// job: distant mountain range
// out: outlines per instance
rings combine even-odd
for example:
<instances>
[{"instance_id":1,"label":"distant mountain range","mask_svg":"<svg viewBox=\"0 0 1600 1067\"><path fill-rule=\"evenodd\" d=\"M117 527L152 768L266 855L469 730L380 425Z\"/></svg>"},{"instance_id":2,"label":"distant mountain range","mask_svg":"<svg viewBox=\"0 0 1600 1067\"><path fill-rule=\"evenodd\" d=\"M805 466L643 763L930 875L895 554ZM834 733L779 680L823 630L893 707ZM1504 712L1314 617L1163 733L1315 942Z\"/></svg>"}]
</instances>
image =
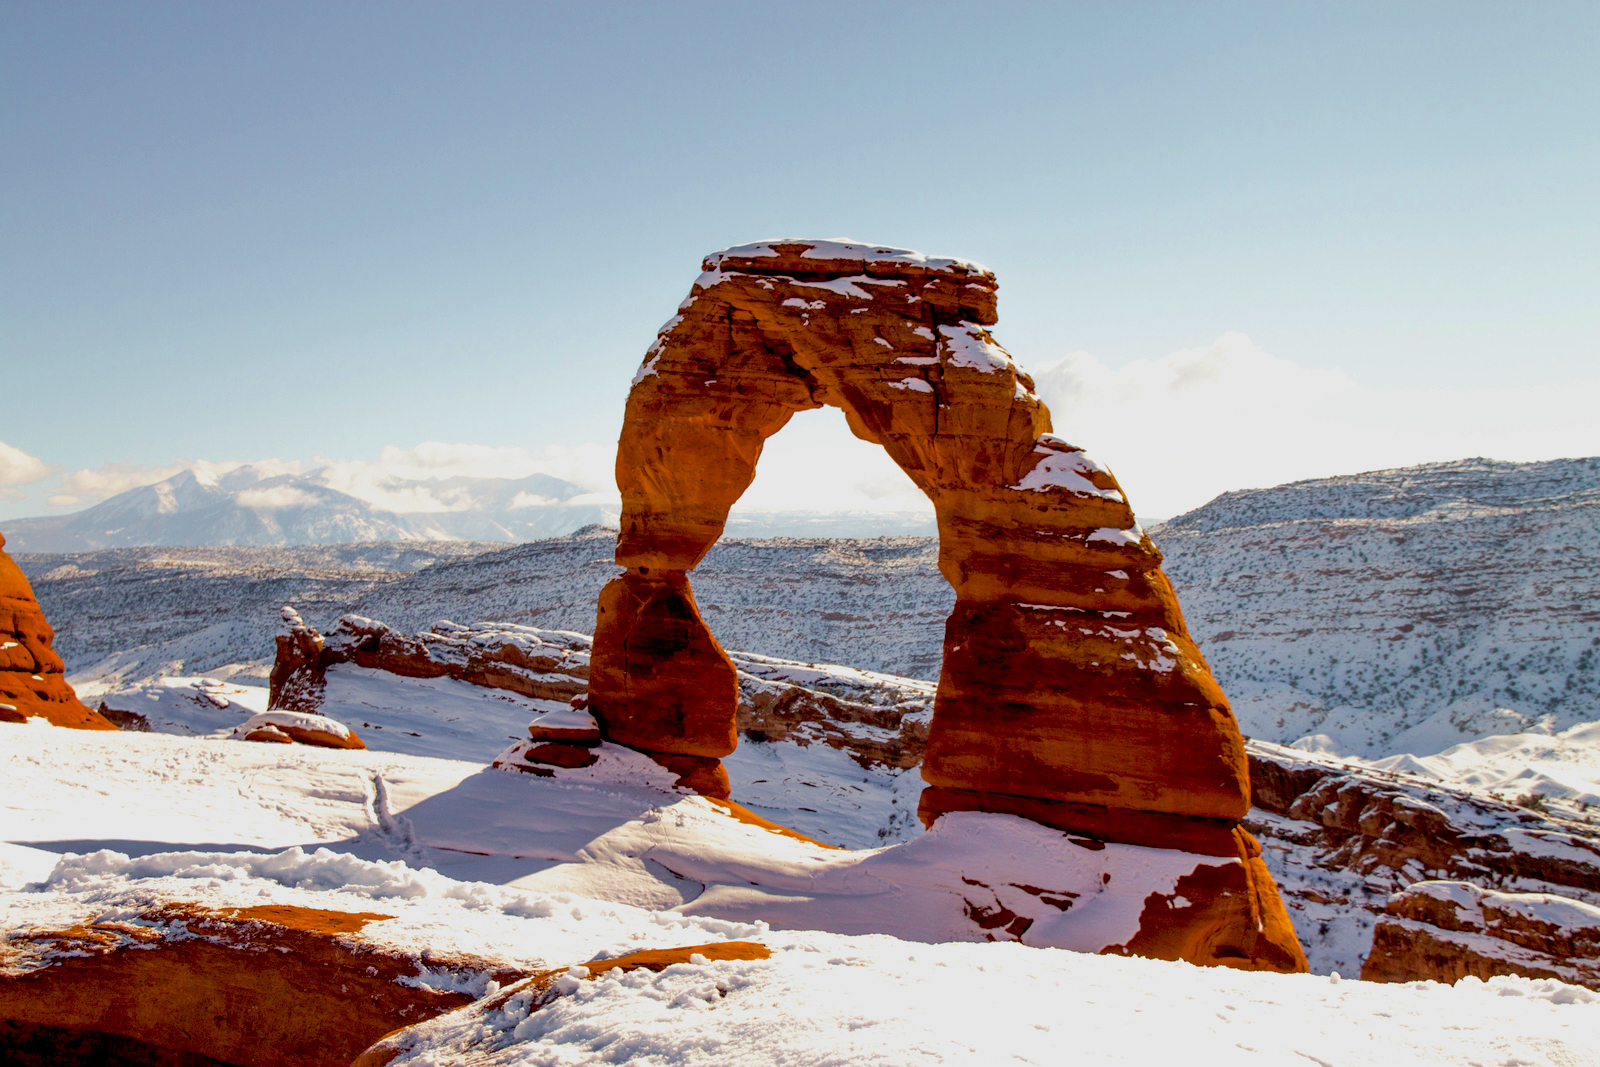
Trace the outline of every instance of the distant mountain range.
<instances>
[{"instance_id":1,"label":"distant mountain range","mask_svg":"<svg viewBox=\"0 0 1600 1067\"><path fill-rule=\"evenodd\" d=\"M595 503L571 503L589 492L578 485L541 473L518 479L460 477L422 481L395 480L384 487L390 495L442 503L451 510L404 512L388 510L324 484L321 471L268 477L246 465L218 477L186 470L165 480L123 492L85 510L67 515L11 520L3 525L10 552L78 552L138 546L236 546L275 547L383 541L454 540L517 542L563 535L588 524L617 522L617 508Z\"/></svg>"},{"instance_id":2,"label":"distant mountain range","mask_svg":"<svg viewBox=\"0 0 1600 1067\"><path fill-rule=\"evenodd\" d=\"M618 525L619 507L570 482L540 473L517 479L460 477L423 480L394 479L382 485L385 498L427 502L432 510L404 511L387 509L327 485L321 470L270 477L248 464L218 477L187 470L165 480L121 493L82 511L66 515L8 520L0 524L12 552L65 553L136 547L218 546L237 547L285 547L375 542L455 540L516 543L566 535L587 525ZM737 512L728 520L727 535L739 537L863 537L935 534L935 519L932 513Z\"/></svg>"}]
</instances>

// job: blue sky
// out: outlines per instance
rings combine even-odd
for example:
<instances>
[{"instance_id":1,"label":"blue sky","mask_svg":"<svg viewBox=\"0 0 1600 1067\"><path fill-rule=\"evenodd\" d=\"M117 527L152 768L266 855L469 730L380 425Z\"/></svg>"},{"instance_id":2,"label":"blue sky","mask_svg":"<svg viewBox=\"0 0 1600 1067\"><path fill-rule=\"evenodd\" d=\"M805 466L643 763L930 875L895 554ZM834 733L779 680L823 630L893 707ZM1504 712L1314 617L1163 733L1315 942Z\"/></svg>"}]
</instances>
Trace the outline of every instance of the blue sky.
<instances>
[{"instance_id":1,"label":"blue sky","mask_svg":"<svg viewBox=\"0 0 1600 1067\"><path fill-rule=\"evenodd\" d=\"M1600 8L1592 4L800 4L30 3L0 2L0 135L7 147L0 188L0 517L58 512L186 460L377 461L430 440L463 446L462 456L521 453L555 471L602 480L634 366L713 248L772 236L845 236L982 260L1002 281L999 338L1026 367L1075 367L1052 401L1066 437L1079 425L1140 501L1135 471L1167 514L1222 489L1361 468L1481 454L1516 459L1600 452L1600 293ZM1175 395L1173 353L1215 369L1212 402L1230 398L1297 441L1212 438L1216 421ZM802 428L774 466L824 470L856 456L835 422ZM1151 440L1212 452L1203 476L1168 469ZM797 506L823 506L845 475L824 471ZM1360 449L1328 447L1339 434L1363 435ZM762 500L786 500L767 477Z\"/></svg>"}]
</instances>

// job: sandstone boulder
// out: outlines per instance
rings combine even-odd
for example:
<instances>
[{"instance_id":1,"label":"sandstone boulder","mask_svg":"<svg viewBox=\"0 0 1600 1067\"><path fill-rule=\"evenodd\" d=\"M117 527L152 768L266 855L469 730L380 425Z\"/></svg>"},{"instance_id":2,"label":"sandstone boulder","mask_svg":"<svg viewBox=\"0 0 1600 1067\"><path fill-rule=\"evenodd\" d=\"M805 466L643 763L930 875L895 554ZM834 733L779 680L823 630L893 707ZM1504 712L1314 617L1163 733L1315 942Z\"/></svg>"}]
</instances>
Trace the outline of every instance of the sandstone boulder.
<instances>
[{"instance_id":1,"label":"sandstone boulder","mask_svg":"<svg viewBox=\"0 0 1600 1067\"><path fill-rule=\"evenodd\" d=\"M588 704L606 738L651 754L658 762L718 760L736 746L737 671L698 613L688 575L723 531L730 507L751 483L764 443L797 412L826 405L842 408L855 435L882 446L934 503L940 529L940 569L956 591L922 773L936 792L925 818L950 810L1029 810L1028 817L1087 836L1131 826L1129 844L1152 843L1138 827L1157 826L1162 842L1226 837L1248 809L1248 775L1242 739L1223 695L1190 637L1159 556L1109 470L1054 433L1032 383L986 329L997 321L994 274L975 264L894 249L827 241L778 241L732 248L707 258L703 273L649 350L630 391L615 469L624 507L615 561L626 570L600 593ZM1261 931L1244 965L1304 970L1305 961L1265 867L1241 862L1247 891L1217 892L1234 914L1221 925ZM1176 912L1159 922L1174 930L1191 919ZM1198 933L1175 941L1192 948L1206 939Z\"/></svg>"},{"instance_id":2,"label":"sandstone boulder","mask_svg":"<svg viewBox=\"0 0 1600 1067\"><path fill-rule=\"evenodd\" d=\"M41 611L29 582L15 562L4 552L5 538L0 533L0 722L22 723L39 716L54 725L79 729L114 730L116 726L98 713L81 703L65 679L63 661L52 647L54 632Z\"/></svg>"},{"instance_id":3,"label":"sandstone boulder","mask_svg":"<svg viewBox=\"0 0 1600 1067\"><path fill-rule=\"evenodd\" d=\"M295 739L285 732L269 722L255 727L242 734L243 740L253 742L293 744Z\"/></svg>"},{"instance_id":4,"label":"sandstone boulder","mask_svg":"<svg viewBox=\"0 0 1600 1067\"><path fill-rule=\"evenodd\" d=\"M320 714L288 711L269 711L251 717L234 730L234 735L248 741L291 742L320 747L342 749L365 749L365 744L347 725Z\"/></svg>"}]
</instances>

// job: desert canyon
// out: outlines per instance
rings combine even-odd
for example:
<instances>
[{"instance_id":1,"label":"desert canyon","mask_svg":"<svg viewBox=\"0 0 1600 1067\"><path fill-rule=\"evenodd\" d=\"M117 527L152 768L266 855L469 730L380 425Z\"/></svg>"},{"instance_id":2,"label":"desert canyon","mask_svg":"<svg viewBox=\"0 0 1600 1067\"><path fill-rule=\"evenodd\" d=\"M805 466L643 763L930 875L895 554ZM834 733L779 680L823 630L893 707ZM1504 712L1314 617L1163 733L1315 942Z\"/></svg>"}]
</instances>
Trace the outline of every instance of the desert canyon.
<instances>
[{"instance_id":1,"label":"desert canyon","mask_svg":"<svg viewBox=\"0 0 1600 1067\"><path fill-rule=\"evenodd\" d=\"M523 574L577 574L593 633L509 621L437 622L412 632L351 612L319 631L294 605L281 605L267 688L164 671L121 686L133 653L104 658L98 712L78 700L28 577L0 548L0 705L10 772L35 782L40 795L16 802L31 829L4 847L6 925L0 949L0 1041L20 1063L299 1064L512 1063L528 1042L584 1025L585 1011L640 1011L640 1033L666 1033L758 986L795 1011L821 987L859 998L853 967L910 990L929 967L964 967L984 1011L1006 1019L1002 987L971 978L995 961L1070 1000L1073 987L1141 983L1162 960L1161 995L1176 999L1202 967L1217 996L1287 1020L1263 1042L1285 1055L1328 995L1383 1019L1363 1039L1403 1040L1403 1019L1494 1034L1514 996L1559 1040L1580 1048L1600 990L1600 838L1581 810L1515 803L1420 774L1246 737L1184 614L1158 548L1108 468L1057 434L1031 380L995 340L997 279L978 264L871 245L795 239L715 252L634 376L617 454L620 530L591 527L520 557ZM924 679L724 647L694 588L770 438L801 410L839 407L857 437L883 447L936 507L941 588L917 608L946 616L940 655L915 658ZM65 832L80 782L46 774L79 743L60 730L122 731L95 752L94 788L111 801L92 840ZM1206 1049L1229 1046L1232 1004L1182 1028ZM1340 983L1330 931L1360 941L1361 983ZM1130 1042L1086 1022L1047 1041ZM884 580L883 600L926 579L903 567ZM759 1013L725 1025L742 1042L773 1023ZM855 550L897 560L922 548L865 542ZM75 581L78 563L51 563L52 581ZM822 958L838 982L803 977Z\"/></svg>"}]
</instances>

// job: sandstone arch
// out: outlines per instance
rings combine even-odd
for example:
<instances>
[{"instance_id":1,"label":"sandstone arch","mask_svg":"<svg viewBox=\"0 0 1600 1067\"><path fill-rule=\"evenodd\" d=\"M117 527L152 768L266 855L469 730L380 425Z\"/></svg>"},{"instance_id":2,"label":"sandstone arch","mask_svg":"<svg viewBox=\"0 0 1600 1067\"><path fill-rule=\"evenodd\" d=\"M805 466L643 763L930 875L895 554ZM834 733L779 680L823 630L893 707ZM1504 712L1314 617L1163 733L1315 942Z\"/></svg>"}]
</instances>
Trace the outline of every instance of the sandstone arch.
<instances>
[{"instance_id":1,"label":"sandstone arch","mask_svg":"<svg viewBox=\"0 0 1600 1067\"><path fill-rule=\"evenodd\" d=\"M1005 811L1097 839L1235 857L1249 876L1234 895L1249 901L1244 926L1276 925L1260 949L1231 947L1217 956L1303 968L1304 959L1252 839L1236 826L1249 807L1246 755L1227 702L1189 636L1160 558L1109 471L1052 433L1048 409L986 327L996 323L996 277L976 264L895 249L822 241L783 241L734 247L711 255L688 297L651 347L632 385L616 463L624 508L616 561L627 570L601 593L590 682L590 707L609 739L648 752L704 793L727 795L719 759L735 748L735 671L698 613L688 575L721 533L730 508L751 482L763 443L796 412L829 404L842 408L855 435L881 445L936 505L941 570L959 597L946 629L943 664L925 762L924 821L950 810ZM1194 959L1206 953L1187 942L1152 954Z\"/></svg>"}]
</instances>

